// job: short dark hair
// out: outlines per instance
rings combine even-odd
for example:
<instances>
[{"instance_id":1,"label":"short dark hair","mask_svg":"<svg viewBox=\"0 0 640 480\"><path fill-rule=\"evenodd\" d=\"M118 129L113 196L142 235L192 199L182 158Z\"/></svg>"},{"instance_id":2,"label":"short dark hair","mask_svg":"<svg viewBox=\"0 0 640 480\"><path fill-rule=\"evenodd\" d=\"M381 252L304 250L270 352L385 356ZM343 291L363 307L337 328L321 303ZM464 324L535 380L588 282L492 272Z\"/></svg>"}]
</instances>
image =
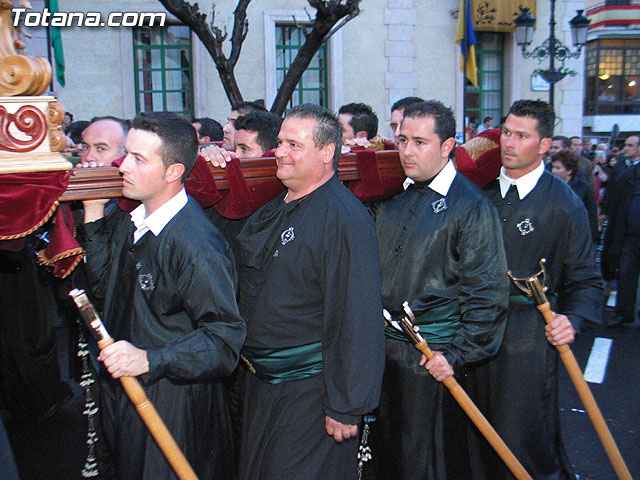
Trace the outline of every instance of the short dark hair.
<instances>
[{"instance_id":1,"label":"short dark hair","mask_svg":"<svg viewBox=\"0 0 640 480\"><path fill-rule=\"evenodd\" d=\"M560 135L556 135L558 136L554 136L550 139L553 141L562 141L563 148L566 149L570 147L570 140L568 137Z\"/></svg>"},{"instance_id":2,"label":"short dark hair","mask_svg":"<svg viewBox=\"0 0 640 480\"><path fill-rule=\"evenodd\" d=\"M215 120L207 117L204 117L196 119L191 123L199 123L200 125L198 132L199 135L208 137L212 142L219 141L223 140L223 132L221 124Z\"/></svg>"},{"instance_id":3,"label":"short dark hair","mask_svg":"<svg viewBox=\"0 0 640 480\"><path fill-rule=\"evenodd\" d=\"M378 118L377 116L370 106L362 103L350 103L340 107L338 114L348 114L352 115L349 125L353 128L354 134L361 131L365 131L368 139L372 139L377 135L378 125Z\"/></svg>"},{"instance_id":4,"label":"short dark hair","mask_svg":"<svg viewBox=\"0 0 640 480\"><path fill-rule=\"evenodd\" d=\"M491 121L494 119L490 116L486 116L483 121L483 123L485 123L489 121Z\"/></svg>"},{"instance_id":5,"label":"short dark hair","mask_svg":"<svg viewBox=\"0 0 640 480\"><path fill-rule=\"evenodd\" d=\"M455 138L456 129L455 120L452 110L437 100L430 100L419 103L415 103L405 108L403 120L407 118L417 118L430 117L434 119L434 132L439 138L441 146L446 139Z\"/></svg>"},{"instance_id":6,"label":"short dark hair","mask_svg":"<svg viewBox=\"0 0 640 480\"><path fill-rule=\"evenodd\" d=\"M533 118L537 120L537 124L536 129L541 139L548 138L552 138L555 120L555 114L553 109L549 103L539 100L519 100L513 103L508 113L515 116Z\"/></svg>"},{"instance_id":7,"label":"short dark hair","mask_svg":"<svg viewBox=\"0 0 640 480\"><path fill-rule=\"evenodd\" d=\"M552 156L552 163L558 161L562 163L565 169L571 173L573 177L579 170L578 158L572 151L567 149L563 149Z\"/></svg>"},{"instance_id":8,"label":"short dark hair","mask_svg":"<svg viewBox=\"0 0 640 480\"><path fill-rule=\"evenodd\" d=\"M90 122L85 120L76 121L71 123L67 128L66 134L70 137L74 144L82 143L82 134L85 129L90 125Z\"/></svg>"},{"instance_id":9,"label":"short dark hair","mask_svg":"<svg viewBox=\"0 0 640 480\"><path fill-rule=\"evenodd\" d=\"M391 108L391 112L398 110L405 110L408 106L416 103L420 103L426 101L420 97L408 96L410 97L405 97L397 101L393 104Z\"/></svg>"},{"instance_id":10,"label":"short dark hair","mask_svg":"<svg viewBox=\"0 0 640 480\"><path fill-rule=\"evenodd\" d=\"M333 162L333 167L336 171L341 154L342 140L342 126L337 117L333 113L326 109L317 105L307 104L303 104L293 108L287 113L286 118L296 118L311 119L316 121L316 127L313 133L313 140L316 148L321 148L329 144L333 144L335 148Z\"/></svg>"},{"instance_id":11,"label":"short dark hair","mask_svg":"<svg viewBox=\"0 0 640 480\"><path fill-rule=\"evenodd\" d=\"M114 116L108 115L106 116L97 116L92 118L89 125L101 121L111 121L117 123L122 129L123 134L121 143L118 146L118 147L122 155L126 154L124 142L128 132L130 128L130 122Z\"/></svg>"},{"instance_id":12,"label":"short dark hair","mask_svg":"<svg viewBox=\"0 0 640 480\"><path fill-rule=\"evenodd\" d=\"M261 112L267 111L265 107L255 102L245 101L232 105L232 111L236 111L242 115L245 115L252 112L263 111Z\"/></svg>"},{"instance_id":13,"label":"short dark hair","mask_svg":"<svg viewBox=\"0 0 640 480\"><path fill-rule=\"evenodd\" d=\"M196 132L191 123L185 118L175 113L169 112L151 112L138 114L132 122L132 128L153 133L160 137L162 144L160 155L165 168L175 163L180 163L184 165L185 171L181 179L182 184L188 178L197 158L199 145Z\"/></svg>"},{"instance_id":14,"label":"short dark hair","mask_svg":"<svg viewBox=\"0 0 640 480\"><path fill-rule=\"evenodd\" d=\"M278 143L278 136L280 129L282 119L275 114L270 112L252 112L238 117L235 123L235 130L244 130L253 132L257 132L256 142L261 146L264 155L264 153L277 147Z\"/></svg>"}]
</instances>

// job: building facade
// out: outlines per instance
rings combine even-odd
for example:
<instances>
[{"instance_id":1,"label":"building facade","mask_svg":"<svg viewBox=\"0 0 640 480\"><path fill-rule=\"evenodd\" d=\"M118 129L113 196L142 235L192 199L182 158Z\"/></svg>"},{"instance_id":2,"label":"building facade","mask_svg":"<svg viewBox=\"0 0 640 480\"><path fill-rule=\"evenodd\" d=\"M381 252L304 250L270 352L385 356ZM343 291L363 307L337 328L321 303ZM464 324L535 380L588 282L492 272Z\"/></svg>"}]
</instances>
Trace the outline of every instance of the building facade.
<instances>
[{"instance_id":1,"label":"building facade","mask_svg":"<svg viewBox=\"0 0 640 480\"><path fill-rule=\"evenodd\" d=\"M616 124L621 138L633 133L640 133L640 1L620 0L599 1L591 0L587 2L588 11L587 15L591 22L588 38L586 64L585 70L586 82L584 101L584 127L586 135L597 137L609 137Z\"/></svg>"},{"instance_id":2,"label":"building facade","mask_svg":"<svg viewBox=\"0 0 640 480\"><path fill-rule=\"evenodd\" d=\"M496 126L513 100L524 98L548 99L547 86L533 73L540 65L533 59L525 60L516 44L512 24L489 25L491 17L508 10L511 20L518 5L527 3L538 20L532 46L541 44L548 35L550 2L543 0L472 0L471 4L478 42L476 48L479 73L479 87L469 86L460 69L460 49L455 42L460 0L362 0L360 14L331 37L305 73L293 100L293 104L304 102L320 103L335 111L344 103L361 102L371 105L380 118L380 133L389 137L388 119L393 101L409 95L438 99L455 110L459 132L463 133L465 119L492 116ZM165 27L126 26L114 27L60 27L64 58L65 86L54 80L53 90L67 110L78 120L100 115L113 115L129 118L144 110L173 110L194 117L208 116L224 123L230 107L214 64L198 37L168 13L157 0L119 0L107 3L96 0L58 0L60 12L98 12L106 18L110 12L166 12ZM234 73L245 100L263 100L269 108L282 78L302 40L301 30L314 13L305 0L290 0L286 9L272 0L254 0L248 7L249 31ZM584 53L580 59L567 60L566 66L578 74L555 85L555 107L559 117L556 133L581 135L583 124L583 100L585 96ZM565 45L572 45L568 21L578 9L586 8L586 1L558 1L556 7L556 35ZM201 11L208 14L215 8L215 24L223 30L231 31L236 0L204 1L198 1ZM26 26L33 38L26 41L30 54L47 56L46 29ZM35 11L42 11L46 0L31 0Z\"/></svg>"}]
</instances>

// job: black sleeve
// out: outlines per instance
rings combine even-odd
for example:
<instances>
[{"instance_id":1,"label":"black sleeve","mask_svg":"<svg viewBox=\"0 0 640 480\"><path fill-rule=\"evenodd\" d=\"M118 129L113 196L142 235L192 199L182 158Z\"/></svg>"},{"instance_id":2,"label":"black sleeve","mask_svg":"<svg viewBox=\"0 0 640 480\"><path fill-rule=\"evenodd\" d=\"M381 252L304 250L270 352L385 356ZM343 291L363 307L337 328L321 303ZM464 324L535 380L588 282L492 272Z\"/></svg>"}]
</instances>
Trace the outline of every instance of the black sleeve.
<instances>
[{"instance_id":1,"label":"black sleeve","mask_svg":"<svg viewBox=\"0 0 640 480\"><path fill-rule=\"evenodd\" d=\"M327 240L324 277L323 281L324 299L323 355L326 396L323 402L326 414L337 421L347 424L358 424L362 415L371 411L378 405L384 367L385 350L384 343L384 324L381 299L379 257L374 227L370 219L355 217L349 223L330 231Z\"/></svg>"},{"instance_id":2,"label":"black sleeve","mask_svg":"<svg viewBox=\"0 0 640 480\"><path fill-rule=\"evenodd\" d=\"M494 207L488 201L478 203L458 227L459 274L460 278L458 291L461 313L460 328L450 343L442 349L448 361L453 368L485 359L496 354L501 343L505 326L509 289L505 251L499 219Z\"/></svg>"}]
</instances>

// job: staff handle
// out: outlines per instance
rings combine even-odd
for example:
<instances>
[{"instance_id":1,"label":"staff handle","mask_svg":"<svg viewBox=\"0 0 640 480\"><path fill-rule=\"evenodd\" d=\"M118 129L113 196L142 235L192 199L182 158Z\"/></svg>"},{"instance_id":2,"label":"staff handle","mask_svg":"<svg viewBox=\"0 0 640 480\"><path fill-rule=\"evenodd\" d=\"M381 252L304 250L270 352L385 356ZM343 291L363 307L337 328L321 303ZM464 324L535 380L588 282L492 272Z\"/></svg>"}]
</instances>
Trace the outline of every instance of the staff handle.
<instances>
[{"instance_id":1,"label":"staff handle","mask_svg":"<svg viewBox=\"0 0 640 480\"><path fill-rule=\"evenodd\" d=\"M532 478L482 413L453 376L450 376L442 382L449 390L461 407L480 431L503 461L514 476L519 480L532 479ZM429 360L433 358L434 354L424 339L414 344L416 348L426 356Z\"/></svg>"},{"instance_id":2,"label":"staff handle","mask_svg":"<svg viewBox=\"0 0 640 480\"><path fill-rule=\"evenodd\" d=\"M620 480L633 480L631 475L598 406L569 345L565 344L556 347L581 400L602 443L617 475ZM551 323L554 319L549 302L545 302L537 305L538 310L541 312L547 324Z\"/></svg>"},{"instance_id":3,"label":"staff handle","mask_svg":"<svg viewBox=\"0 0 640 480\"><path fill-rule=\"evenodd\" d=\"M146 426L169 463L180 480L198 480L198 478L157 411L145 393L138 380L134 377L122 376L120 381L125 391L135 407ZM101 350L106 347L114 343L114 339L110 337L99 342L98 345Z\"/></svg>"},{"instance_id":4,"label":"staff handle","mask_svg":"<svg viewBox=\"0 0 640 480\"><path fill-rule=\"evenodd\" d=\"M180 480L198 480L198 478L160 416L135 377L124 376L119 378L123 387L155 441ZM84 290L74 289L70 293L78 307L81 316L97 342L100 351L115 342L102 322L97 312L89 300Z\"/></svg>"}]
</instances>

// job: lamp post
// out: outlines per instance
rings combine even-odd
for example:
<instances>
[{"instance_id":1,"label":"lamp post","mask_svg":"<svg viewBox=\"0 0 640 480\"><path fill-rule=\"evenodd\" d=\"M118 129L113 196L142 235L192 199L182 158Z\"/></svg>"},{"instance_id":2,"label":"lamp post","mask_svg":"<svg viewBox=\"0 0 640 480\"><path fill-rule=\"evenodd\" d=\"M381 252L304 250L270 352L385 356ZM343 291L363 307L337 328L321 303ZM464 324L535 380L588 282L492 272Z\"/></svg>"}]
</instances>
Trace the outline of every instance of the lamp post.
<instances>
[{"instance_id":1,"label":"lamp post","mask_svg":"<svg viewBox=\"0 0 640 480\"><path fill-rule=\"evenodd\" d=\"M549 69L537 72L550 84L549 95L549 104L554 107L554 85L565 77L568 73L564 68L564 61L569 58L580 58L581 49L586 43L586 38L590 20L582 15L583 10L578 10L576 15L570 22L573 46L578 48L574 53L555 37L555 8L556 0L550 0L550 19L549 23L550 29L549 37L539 46L535 47L532 51L527 51L527 47L531 44L535 25L535 19L529 12L529 8L521 8L521 14L513 21L516 25L516 43L522 47L522 54L524 58L534 57L540 62L549 58ZM560 61L560 68L556 70L555 61Z\"/></svg>"}]
</instances>

